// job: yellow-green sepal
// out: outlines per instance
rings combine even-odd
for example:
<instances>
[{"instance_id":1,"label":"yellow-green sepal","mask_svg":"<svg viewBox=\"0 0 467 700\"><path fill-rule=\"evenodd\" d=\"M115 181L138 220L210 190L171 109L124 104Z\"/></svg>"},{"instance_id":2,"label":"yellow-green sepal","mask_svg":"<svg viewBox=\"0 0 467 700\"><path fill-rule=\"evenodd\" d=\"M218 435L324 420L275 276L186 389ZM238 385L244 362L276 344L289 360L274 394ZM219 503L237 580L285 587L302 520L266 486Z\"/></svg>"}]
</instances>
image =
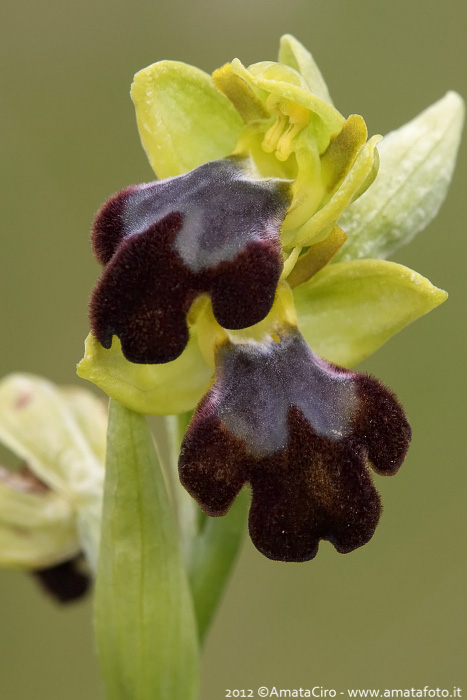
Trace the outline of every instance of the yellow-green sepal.
<instances>
[{"instance_id":1,"label":"yellow-green sepal","mask_svg":"<svg viewBox=\"0 0 467 700\"><path fill-rule=\"evenodd\" d=\"M373 353L391 337L410 323L435 308L447 298L447 293L435 287L425 278L404 266L388 261L366 259L328 265L308 282L294 289L294 295L299 327L304 337L315 352L330 362L346 367L351 367Z\"/></svg>"},{"instance_id":2,"label":"yellow-green sepal","mask_svg":"<svg viewBox=\"0 0 467 700\"><path fill-rule=\"evenodd\" d=\"M309 51L292 35L286 34L281 37L279 53L278 57L279 63L289 66L298 72L305 80L308 87L311 92L329 104L333 104L325 81L320 70Z\"/></svg>"},{"instance_id":3,"label":"yellow-green sepal","mask_svg":"<svg viewBox=\"0 0 467 700\"><path fill-rule=\"evenodd\" d=\"M158 178L166 178L187 172L206 162L231 155L244 123L229 100L215 88L211 77L201 70L181 62L161 61L141 70L135 75L131 90L131 94L135 107L140 137L149 160Z\"/></svg>"},{"instance_id":4,"label":"yellow-green sepal","mask_svg":"<svg viewBox=\"0 0 467 700\"><path fill-rule=\"evenodd\" d=\"M137 364L129 362L123 355L119 339L114 335L111 349L105 349L90 333L85 342L85 355L79 364L77 370L79 376L94 383L110 396L129 408L137 412L155 415L167 415L183 413L194 408L207 390L212 376L212 370L205 362L196 338L196 330L192 328L190 339L182 355L174 361L163 364Z\"/></svg>"}]
</instances>

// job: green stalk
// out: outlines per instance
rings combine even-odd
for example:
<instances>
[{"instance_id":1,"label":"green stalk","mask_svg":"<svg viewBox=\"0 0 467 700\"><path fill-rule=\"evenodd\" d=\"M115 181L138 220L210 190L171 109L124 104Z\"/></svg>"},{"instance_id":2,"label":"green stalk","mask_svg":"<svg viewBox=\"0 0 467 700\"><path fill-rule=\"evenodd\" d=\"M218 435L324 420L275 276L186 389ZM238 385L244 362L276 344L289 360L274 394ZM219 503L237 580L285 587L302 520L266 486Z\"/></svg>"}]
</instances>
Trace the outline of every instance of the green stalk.
<instances>
[{"instance_id":1,"label":"green stalk","mask_svg":"<svg viewBox=\"0 0 467 700\"><path fill-rule=\"evenodd\" d=\"M197 695L199 659L197 633L192 601L182 561L178 536L163 477L145 418L112 400L110 404L107 458L101 542L95 598L95 621L98 653L109 700L194 700Z\"/></svg>"},{"instance_id":2,"label":"green stalk","mask_svg":"<svg viewBox=\"0 0 467 700\"><path fill-rule=\"evenodd\" d=\"M242 492L235 501L227 515L219 518L212 518L205 515L194 500L180 484L178 474L178 457L182 440L192 416L192 411L184 414L159 418L154 421L156 432L161 442L161 455L165 452L165 464L171 487L177 518L183 557L188 574L196 616L200 643L204 640L218 608L235 564L245 533L250 498L248 492Z\"/></svg>"},{"instance_id":3,"label":"green stalk","mask_svg":"<svg viewBox=\"0 0 467 700\"><path fill-rule=\"evenodd\" d=\"M232 572L245 534L250 499L248 491L240 493L227 515L217 518L207 517L179 483L178 472L176 476L177 490L178 514L184 546L185 559L196 615L200 644L203 644L220 603ZM177 416L178 431L173 431L172 444L177 457L173 461L176 469L181 443L192 416L192 411Z\"/></svg>"},{"instance_id":4,"label":"green stalk","mask_svg":"<svg viewBox=\"0 0 467 700\"><path fill-rule=\"evenodd\" d=\"M238 555L246 528L250 498L248 491L243 490L239 495L227 514L223 517L215 518L207 517L201 532L192 542L191 555L188 567L188 573L196 614L200 644L204 640L221 600Z\"/></svg>"}]
</instances>

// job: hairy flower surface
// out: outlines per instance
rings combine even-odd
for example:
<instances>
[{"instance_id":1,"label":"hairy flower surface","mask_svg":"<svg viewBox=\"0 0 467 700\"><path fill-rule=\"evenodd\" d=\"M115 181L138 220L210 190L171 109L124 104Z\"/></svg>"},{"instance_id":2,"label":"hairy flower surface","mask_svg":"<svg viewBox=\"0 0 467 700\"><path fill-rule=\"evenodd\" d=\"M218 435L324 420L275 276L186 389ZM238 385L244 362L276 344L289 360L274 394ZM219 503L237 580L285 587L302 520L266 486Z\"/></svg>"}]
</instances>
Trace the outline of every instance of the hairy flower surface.
<instances>
[{"instance_id":1,"label":"hairy flower surface","mask_svg":"<svg viewBox=\"0 0 467 700\"><path fill-rule=\"evenodd\" d=\"M182 413L198 404L182 445L179 467L182 482L208 515L223 515L246 482L253 488L249 528L255 545L270 558L300 562L315 556L320 538L330 540L339 552L348 552L370 540L379 518L381 506L367 466L384 475L397 472L410 442L410 429L401 407L391 392L372 378L346 369L371 354L395 333L442 302L447 295L418 274L387 260L361 259L358 239L369 250L369 241L378 241L377 258L390 235L387 217L364 215L358 205L378 184L378 135L369 139L363 118L355 114L345 119L334 107L323 79L309 52L290 35L282 39L278 63L264 62L245 68L237 58L210 76L195 68L166 60L137 73L132 90L142 142L158 178L154 183L129 187L111 198L98 213L93 228L93 248L105 270L93 293L89 312L92 330L77 372L135 411L157 414ZM435 169L429 155L418 166L405 130L392 134L381 169L387 182L398 167L404 174L406 218L416 207L426 225L434 210L422 204L446 185L446 171L452 171L463 112L461 99L452 93L412 123L446 167ZM444 147L443 130L426 126L443 124L450 115L449 145ZM359 221L360 238L353 225L352 212ZM399 245L411 236L406 231L398 236ZM342 262L331 261L348 247ZM392 159L391 149L405 154ZM393 186L393 200L402 195Z\"/></svg>"},{"instance_id":2,"label":"hairy flower surface","mask_svg":"<svg viewBox=\"0 0 467 700\"><path fill-rule=\"evenodd\" d=\"M175 359L184 351L189 339L187 314L195 298L201 293L209 293L217 322L230 329L249 327L262 320L271 309L282 268L280 226L290 201L287 183L280 181L258 181L248 176L245 164L241 161L225 159L208 163L185 175L126 190L115 196L100 212L93 229L93 243L97 258L106 268L91 300L91 321L95 335L104 347L111 348L113 334L120 338L125 358L141 364L167 362Z\"/></svg>"},{"instance_id":3,"label":"hairy flower surface","mask_svg":"<svg viewBox=\"0 0 467 700\"><path fill-rule=\"evenodd\" d=\"M249 521L251 537L258 549L270 558L288 561L307 561L316 554L320 538L331 541L339 552L348 552L371 539L380 515L380 501L366 467L367 461L379 474L394 474L402 462L409 444L411 432L401 407L393 396L373 378L336 367L315 355L296 328L284 327L268 342L223 344L216 354L216 382L198 407L185 437L180 458L181 481L209 515L224 515L244 483L250 483L253 493Z\"/></svg>"},{"instance_id":4,"label":"hairy flower surface","mask_svg":"<svg viewBox=\"0 0 467 700\"><path fill-rule=\"evenodd\" d=\"M91 569L95 568L99 535L105 452L106 414L100 402L88 392L78 388L59 388L44 379L31 375L16 374L5 377L0 383L0 442L19 457L23 464L21 470L13 471L0 467L0 566L35 572L46 586L61 599L73 598L84 592L88 579L77 571L75 563L84 551Z\"/></svg>"}]
</instances>

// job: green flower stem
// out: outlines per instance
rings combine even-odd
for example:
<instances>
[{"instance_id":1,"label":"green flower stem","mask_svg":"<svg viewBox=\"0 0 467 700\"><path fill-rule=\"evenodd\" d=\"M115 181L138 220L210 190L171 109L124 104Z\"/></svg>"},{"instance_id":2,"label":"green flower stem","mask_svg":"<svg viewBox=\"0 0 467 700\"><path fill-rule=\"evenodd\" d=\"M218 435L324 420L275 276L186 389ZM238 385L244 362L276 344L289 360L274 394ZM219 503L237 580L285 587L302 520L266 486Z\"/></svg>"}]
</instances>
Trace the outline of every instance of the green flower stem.
<instances>
[{"instance_id":1,"label":"green flower stem","mask_svg":"<svg viewBox=\"0 0 467 700\"><path fill-rule=\"evenodd\" d=\"M108 442L101 542L95 598L95 624L99 657L109 700L193 700L197 697L199 652L194 613L183 565L176 525L171 511L163 476L144 417L111 400L109 416Z\"/></svg>"},{"instance_id":2,"label":"green flower stem","mask_svg":"<svg viewBox=\"0 0 467 700\"><path fill-rule=\"evenodd\" d=\"M165 424L170 435L171 453L169 460L180 534L182 541L183 553L193 597L200 641L203 642L217 610L237 557L244 536L250 497L247 492L241 493L227 515L221 518L211 518L205 515L180 484L177 470L178 456L182 440L192 416L192 412L188 412L174 417L167 417Z\"/></svg>"},{"instance_id":3,"label":"green flower stem","mask_svg":"<svg viewBox=\"0 0 467 700\"><path fill-rule=\"evenodd\" d=\"M168 448L168 453L166 461L166 470L169 479L177 520L181 540L182 552L185 563L188 566L193 541L199 533L202 526L202 520L207 517L202 512L196 502L187 492L180 483L178 472L178 459L180 451L180 446L187 427L192 415L192 411L175 416L165 416L156 418L159 431L165 430L165 442Z\"/></svg>"},{"instance_id":4,"label":"green flower stem","mask_svg":"<svg viewBox=\"0 0 467 700\"><path fill-rule=\"evenodd\" d=\"M226 516L219 518L206 518L203 529L193 541L188 569L188 574L192 592L199 633L200 643L204 640L219 604L233 568L245 534L250 495L248 491L244 490L239 495Z\"/></svg>"}]
</instances>

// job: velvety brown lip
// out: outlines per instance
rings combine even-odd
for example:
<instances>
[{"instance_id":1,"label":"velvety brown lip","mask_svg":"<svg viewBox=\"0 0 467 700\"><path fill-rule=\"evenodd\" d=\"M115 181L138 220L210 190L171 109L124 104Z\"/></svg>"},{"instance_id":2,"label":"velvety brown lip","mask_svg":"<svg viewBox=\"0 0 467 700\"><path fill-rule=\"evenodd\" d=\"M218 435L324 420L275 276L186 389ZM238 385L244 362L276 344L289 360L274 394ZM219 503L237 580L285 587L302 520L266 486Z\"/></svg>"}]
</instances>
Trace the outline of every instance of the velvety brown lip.
<instances>
[{"instance_id":1,"label":"velvety brown lip","mask_svg":"<svg viewBox=\"0 0 467 700\"><path fill-rule=\"evenodd\" d=\"M265 351L250 345L226 345L218 354L215 384L197 408L182 445L179 467L181 481L207 514L217 516L225 514L242 487L249 483L253 493L249 519L250 533L255 546L269 558L286 561L304 561L314 558L321 539L330 541L340 553L346 553L366 543L372 537L381 513L380 500L370 475L369 466L379 473L394 474L402 462L411 439L411 432L402 408L392 393L371 377L331 365L313 354L297 331L290 329L281 336L281 343L270 343L268 358L256 356ZM275 423L271 418L271 406L280 417ZM294 366L300 381L293 383ZM252 402L252 386L257 400Z\"/></svg>"},{"instance_id":2,"label":"velvety brown lip","mask_svg":"<svg viewBox=\"0 0 467 700\"><path fill-rule=\"evenodd\" d=\"M89 590L91 583L90 577L80 568L82 563L82 557L79 556L72 559L47 568L34 571L33 575L40 584L43 589L57 601L61 603L67 603L72 602L84 596Z\"/></svg>"},{"instance_id":3,"label":"velvety brown lip","mask_svg":"<svg viewBox=\"0 0 467 700\"><path fill-rule=\"evenodd\" d=\"M120 338L125 358L136 363L162 363L177 359L188 342L187 312L195 297L203 292L210 295L215 317L222 327L233 329L245 328L261 321L270 312L282 269L282 259L279 231L289 203L288 184L282 181L256 181L246 177L242 161L227 159L206 164L186 175L145 185L130 187L110 199L96 217L92 234L94 253L105 269L91 297L90 318L93 334L105 348L110 348L113 334Z\"/></svg>"}]
</instances>

